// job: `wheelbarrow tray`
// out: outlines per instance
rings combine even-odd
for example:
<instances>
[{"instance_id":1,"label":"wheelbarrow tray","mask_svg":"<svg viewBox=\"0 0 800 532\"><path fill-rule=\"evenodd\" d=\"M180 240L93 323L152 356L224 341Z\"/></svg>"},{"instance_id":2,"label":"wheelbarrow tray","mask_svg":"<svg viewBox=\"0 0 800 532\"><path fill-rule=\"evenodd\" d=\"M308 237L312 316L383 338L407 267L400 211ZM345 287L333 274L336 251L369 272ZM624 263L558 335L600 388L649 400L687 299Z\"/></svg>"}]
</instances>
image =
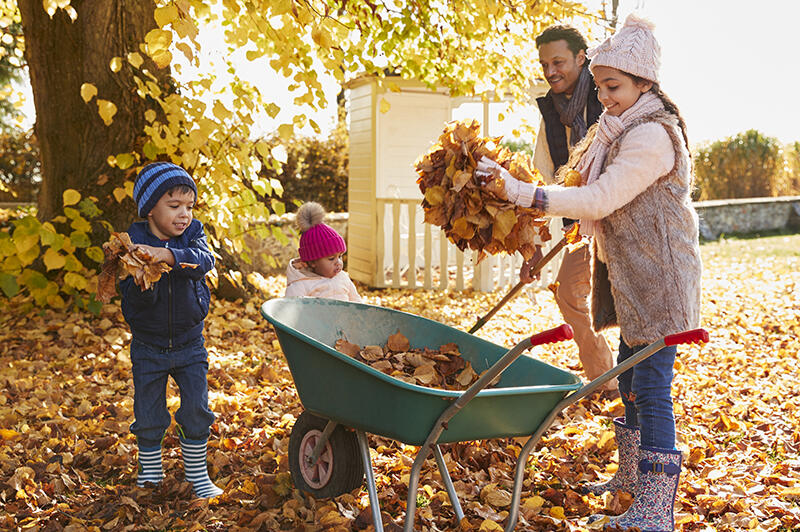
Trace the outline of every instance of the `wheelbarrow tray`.
<instances>
[{"instance_id":1,"label":"wheelbarrow tray","mask_svg":"<svg viewBox=\"0 0 800 532\"><path fill-rule=\"evenodd\" d=\"M400 332L407 337L412 348L436 348L447 343L456 343L464 359L470 362L477 373L483 372L507 352L505 348L438 322L405 312L372 305L317 298L276 298L268 301L261 306L262 315L274 326L304 408L313 413L352 428L394 439L407 444L421 445L429 435L438 417L460 396L462 392L429 388L401 381L335 350L335 342L341 337L362 347L368 345L385 345L390 335ZM437 443L531 435L564 397L582 386L579 377L524 354L508 367L494 388L481 390L449 423Z\"/></svg>"}]
</instances>

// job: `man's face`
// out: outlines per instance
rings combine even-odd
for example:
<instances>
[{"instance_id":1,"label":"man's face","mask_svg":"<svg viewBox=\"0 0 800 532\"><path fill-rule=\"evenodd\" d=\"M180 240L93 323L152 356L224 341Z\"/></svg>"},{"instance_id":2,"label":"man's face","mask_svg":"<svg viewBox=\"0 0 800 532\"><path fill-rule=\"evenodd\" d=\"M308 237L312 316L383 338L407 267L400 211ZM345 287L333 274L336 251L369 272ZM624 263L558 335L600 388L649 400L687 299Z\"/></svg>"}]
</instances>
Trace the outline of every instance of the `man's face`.
<instances>
[{"instance_id":1,"label":"man's face","mask_svg":"<svg viewBox=\"0 0 800 532\"><path fill-rule=\"evenodd\" d=\"M539 47L539 56L544 75L553 92L559 94L563 93L572 94L581 70L586 60L585 53L582 49L575 55L568 47L566 40L559 40L543 44Z\"/></svg>"}]
</instances>

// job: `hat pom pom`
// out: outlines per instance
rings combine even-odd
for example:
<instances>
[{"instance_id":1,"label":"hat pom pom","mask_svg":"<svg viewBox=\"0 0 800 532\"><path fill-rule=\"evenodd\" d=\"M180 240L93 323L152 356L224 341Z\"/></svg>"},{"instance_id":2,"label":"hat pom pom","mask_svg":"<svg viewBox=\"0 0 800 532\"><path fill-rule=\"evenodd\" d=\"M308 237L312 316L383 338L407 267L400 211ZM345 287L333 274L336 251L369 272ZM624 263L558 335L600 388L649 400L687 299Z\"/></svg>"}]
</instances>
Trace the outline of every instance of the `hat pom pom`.
<instances>
[{"instance_id":1,"label":"hat pom pom","mask_svg":"<svg viewBox=\"0 0 800 532\"><path fill-rule=\"evenodd\" d=\"M636 14L632 13L627 16L627 17L624 23L624 27L636 27L644 29L652 32L655 28L655 24L650 20Z\"/></svg>"},{"instance_id":2,"label":"hat pom pom","mask_svg":"<svg viewBox=\"0 0 800 532\"><path fill-rule=\"evenodd\" d=\"M323 222L325 214L325 210L319 203L313 202L309 202L302 205L298 210L296 214L296 222L302 234L312 227Z\"/></svg>"}]
</instances>

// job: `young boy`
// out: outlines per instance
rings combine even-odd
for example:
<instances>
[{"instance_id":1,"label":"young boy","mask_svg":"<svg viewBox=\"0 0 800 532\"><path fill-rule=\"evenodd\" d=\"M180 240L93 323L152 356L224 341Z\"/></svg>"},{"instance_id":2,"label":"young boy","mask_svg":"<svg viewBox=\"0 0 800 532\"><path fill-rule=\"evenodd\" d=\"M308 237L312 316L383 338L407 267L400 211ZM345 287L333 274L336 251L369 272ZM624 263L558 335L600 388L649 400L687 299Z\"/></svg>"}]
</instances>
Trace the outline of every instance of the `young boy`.
<instances>
[{"instance_id":1,"label":"young boy","mask_svg":"<svg viewBox=\"0 0 800 532\"><path fill-rule=\"evenodd\" d=\"M148 290L143 291L129 277L120 282L123 315L132 332L130 352L134 385L134 422L130 429L136 436L139 449L137 486L143 487L148 483L158 483L163 479L161 441L172 419L166 405L166 385L170 375L180 389L180 407L175 414L187 482L192 482L195 495L202 498L218 496L223 491L209 480L206 458L209 429L215 418L208 406L207 371L209 366L202 333L211 295L204 277L214 266L214 258L208 247L201 222L193 219L192 210L197 197L197 189L193 180L183 168L168 162L157 162L145 166L138 175L133 194L140 215L145 221L133 223L128 231L132 243L173 268Z\"/></svg>"}]
</instances>

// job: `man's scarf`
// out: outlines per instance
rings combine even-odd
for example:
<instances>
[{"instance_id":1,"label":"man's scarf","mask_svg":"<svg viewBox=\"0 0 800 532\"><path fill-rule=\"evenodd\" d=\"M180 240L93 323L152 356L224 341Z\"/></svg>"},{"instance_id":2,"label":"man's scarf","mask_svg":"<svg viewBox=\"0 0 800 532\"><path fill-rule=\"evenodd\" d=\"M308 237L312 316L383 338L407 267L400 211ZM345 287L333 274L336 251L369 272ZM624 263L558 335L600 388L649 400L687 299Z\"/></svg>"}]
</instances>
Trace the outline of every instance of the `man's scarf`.
<instances>
[{"instance_id":1,"label":"man's scarf","mask_svg":"<svg viewBox=\"0 0 800 532\"><path fill-rule=\"evenodd\" d=\"M585 136L587 131L587 126L584 117L584 112L592 82L587 60L580 72L571 98L568 99L564 93L557 94L553 93L552 97L559 115L561 123L565 126L571 128L571 132L568 145L573 146Z\"/></svg>"}]
</instances>

